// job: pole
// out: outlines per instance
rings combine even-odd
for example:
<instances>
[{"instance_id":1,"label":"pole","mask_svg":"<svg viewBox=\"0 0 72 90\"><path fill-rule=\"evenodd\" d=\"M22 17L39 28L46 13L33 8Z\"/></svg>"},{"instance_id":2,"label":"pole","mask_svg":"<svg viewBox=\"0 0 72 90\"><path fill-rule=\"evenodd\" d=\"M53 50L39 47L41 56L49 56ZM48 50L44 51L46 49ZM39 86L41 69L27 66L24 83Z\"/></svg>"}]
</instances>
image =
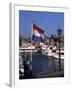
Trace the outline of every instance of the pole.
<instances>
[{"instance_id":1,"label":"pole","mask_svg":"<svg viewBox=\"0 0 72 90\"><path fill-rule=\"evenodd\" d=\"M59 63L58 61L59 67L59 71L61 71L61 52L60 54L61 51L60 46L60 42L62 31L59 26L59 29L57 31L58 36L59 48Z\"/></svg>"},{"instance_id":2,"label":"pole","mask_svg":"<svg viewBox=\"0 0 72 90\"><path fill-rule=\"evenodd\" d=\"M60 48L60 33L59 35L59 71L61 71L61 59Z\"/></svg>"},{"instance_id":3,"label":"pole","mask_svg":"<svg viewBox=\"0 0 72 90\"><path fill-rule=\"evenodd\" d=\"M33 29L33 23L32 21L31 30L31 55L30 66L30 74L32 77L32 41Z\"/></svg>"}]
</instances>

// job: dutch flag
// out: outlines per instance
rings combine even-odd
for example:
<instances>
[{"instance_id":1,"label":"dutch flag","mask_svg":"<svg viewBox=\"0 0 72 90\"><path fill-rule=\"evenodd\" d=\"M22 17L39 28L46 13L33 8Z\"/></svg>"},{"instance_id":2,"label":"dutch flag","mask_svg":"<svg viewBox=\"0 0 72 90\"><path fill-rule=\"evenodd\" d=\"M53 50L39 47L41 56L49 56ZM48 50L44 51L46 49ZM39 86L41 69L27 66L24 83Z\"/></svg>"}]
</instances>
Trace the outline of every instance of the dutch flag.
<instances>
[{"instance_id":1,"label":"dutch flag","mask_svg":"<svg viewBox=\"0 0 72 90\"><path fill-rule=\"evenodd\" d=\"M33 22L33 31L32 40L35 41L44 43L44 30L43 30L35 24Z\"/></svg>"}]
</instances>

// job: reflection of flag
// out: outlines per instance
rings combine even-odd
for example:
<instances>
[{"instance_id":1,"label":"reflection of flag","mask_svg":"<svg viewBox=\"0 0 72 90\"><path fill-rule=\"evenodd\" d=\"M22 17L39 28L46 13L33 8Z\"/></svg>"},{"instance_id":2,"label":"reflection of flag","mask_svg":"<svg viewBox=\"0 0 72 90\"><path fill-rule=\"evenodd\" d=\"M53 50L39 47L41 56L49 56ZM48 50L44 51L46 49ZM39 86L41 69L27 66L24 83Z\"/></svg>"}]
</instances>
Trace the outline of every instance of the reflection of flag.
<instances>
[{"instance_id":1,"label":"reflection of flag","mask_svg":"<svg viewBox=\"0 0 72 90\"><path fill-rule=\"evenodd\" d=\"M43 44L44 40L44 30L43 30L37 26L37 25L33 23L33 33L32 40L35 41L42 42Z\"/></svg>"}]
</instances>

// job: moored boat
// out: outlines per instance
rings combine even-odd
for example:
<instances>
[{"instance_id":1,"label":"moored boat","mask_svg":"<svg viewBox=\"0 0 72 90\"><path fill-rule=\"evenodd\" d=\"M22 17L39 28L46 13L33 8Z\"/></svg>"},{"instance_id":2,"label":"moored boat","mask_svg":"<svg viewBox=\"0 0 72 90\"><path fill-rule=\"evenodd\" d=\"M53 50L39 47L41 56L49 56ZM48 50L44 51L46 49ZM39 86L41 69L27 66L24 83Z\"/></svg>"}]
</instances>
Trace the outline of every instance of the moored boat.
<instances>
[{"instance_id":1,"label":"moored boat","mask_svg":"<svg viewBox=\"0 0 72 90\"><path fill-rule=\"evenodd\" d=\"M61 50L60 53L60 59L62 60L64 60L64 50ZM54 58L55 58L59 59L59 50L57 50L56 53L53 54Z\"/></svg>"}]
</instances>

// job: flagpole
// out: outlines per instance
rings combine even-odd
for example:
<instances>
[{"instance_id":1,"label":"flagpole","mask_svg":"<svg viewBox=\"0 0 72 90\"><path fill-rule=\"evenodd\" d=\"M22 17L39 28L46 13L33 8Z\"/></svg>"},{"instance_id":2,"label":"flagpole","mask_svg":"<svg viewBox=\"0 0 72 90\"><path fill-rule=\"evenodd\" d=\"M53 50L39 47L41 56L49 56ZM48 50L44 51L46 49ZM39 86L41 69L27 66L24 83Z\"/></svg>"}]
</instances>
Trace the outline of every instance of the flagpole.
<instances>
[{"instance_id":1,"label":"flagpole","mask_svg":"<svg viewBox=\"0 0 72 90\"><path fill-rule=\"evenodd\" d=\"M35 21L32 21L31 30L31 57L30 68L30 73L32 77L32 41L33 29L33 22Z\"/></svg>"},{"instance_id":2,"label":"flagpole","mask_svg":"<svg viewBox=\"0 0 72 90\"><path fill-rule=\"evenodd\" d=\"M32 41L33 29L33 23L32 21L31 30L31 72L32 70Z\"/></svg>"}]
</instances>

